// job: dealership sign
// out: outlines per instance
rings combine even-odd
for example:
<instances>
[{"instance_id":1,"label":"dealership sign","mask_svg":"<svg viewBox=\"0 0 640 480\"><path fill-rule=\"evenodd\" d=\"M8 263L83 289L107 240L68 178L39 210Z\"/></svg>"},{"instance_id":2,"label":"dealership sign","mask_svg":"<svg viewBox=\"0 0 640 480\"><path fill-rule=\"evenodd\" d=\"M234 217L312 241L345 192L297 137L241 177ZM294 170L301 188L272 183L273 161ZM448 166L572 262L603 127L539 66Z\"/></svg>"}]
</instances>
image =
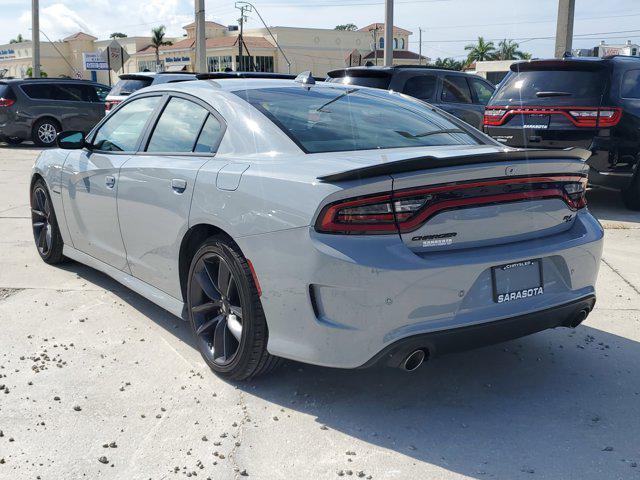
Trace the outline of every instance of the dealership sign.
<instances>
[{"instance_id":1,"label":"dealership sign","mask_svg":"<svg viewBox=\"0 0 640 480\"><path fill-rule=\"evenodd\" d=\"M15 52L13 49L0 49L0 60L6 60L13 59L16 57Z\"/></svg>"},{"instance_id":2,"label":"dealership sign","mask_svg":"<svg viewBox=\"0 0 640 480\"><path fill-rule=\"evenodd\" d=\"M168 64L175 65L190 65L191 61L190 57L188 56L175 56L171 57L168 57L163 60Z\"/></svg>"},{"instance_id":3,"label":"dealership sign","mask_svg":"<svg viewBox=\"0 0 640 480\"><path fill-rule=\"evenodd\" d=\"M105 52L88 52L83 54L83 62L85 70L109 70L109 65L106 57Z\"/></svg>"}]
</instances>

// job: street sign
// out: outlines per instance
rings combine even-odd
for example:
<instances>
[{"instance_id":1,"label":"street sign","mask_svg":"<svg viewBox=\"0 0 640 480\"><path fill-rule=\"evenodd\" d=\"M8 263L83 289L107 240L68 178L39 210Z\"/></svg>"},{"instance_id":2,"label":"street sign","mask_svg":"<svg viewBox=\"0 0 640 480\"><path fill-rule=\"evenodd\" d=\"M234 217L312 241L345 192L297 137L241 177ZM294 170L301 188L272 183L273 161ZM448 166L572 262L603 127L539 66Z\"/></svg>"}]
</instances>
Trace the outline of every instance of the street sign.
<instances>
[{"instance_id":1,"label":"street sign","mask_svg":"<svg viewBox=\"0 0 640 480\"><path fill-rule=\"evenodd\" d=\"M103 52L88 52L83 54L83 64L85 70L109 70L109 66L106 57Z\"/></svg>"},{"instance_id":2,"label":"street sign","mask_svg":"<svg viewBox=\"0 0 640 480\"><path fill-rule=\"evenodd\" d=\"M117 71L122 69L124 65L130 57L130 56L126 51L117 41L113 40L107 48L110 70Z\"/></svg>"}]
</instances>

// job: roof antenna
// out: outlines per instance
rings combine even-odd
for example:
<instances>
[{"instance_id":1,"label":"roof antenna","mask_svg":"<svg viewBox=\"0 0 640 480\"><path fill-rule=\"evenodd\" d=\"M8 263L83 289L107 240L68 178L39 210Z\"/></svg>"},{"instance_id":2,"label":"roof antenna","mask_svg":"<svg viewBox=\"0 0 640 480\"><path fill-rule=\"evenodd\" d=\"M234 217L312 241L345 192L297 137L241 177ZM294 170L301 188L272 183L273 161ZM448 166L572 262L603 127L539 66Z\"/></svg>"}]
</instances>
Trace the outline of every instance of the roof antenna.
<instances>
[{"instance_id":1,"label":"roof antenna","mask_svg":"<svg viewBox=\"0 0 640 480\"><path fill-rule=\"evenodd\" d=\"M301 84L309 89L311 85L315 85L316 82L310 71L305 71L297 75L294 81Z\"/></svg>"}]
</instances>

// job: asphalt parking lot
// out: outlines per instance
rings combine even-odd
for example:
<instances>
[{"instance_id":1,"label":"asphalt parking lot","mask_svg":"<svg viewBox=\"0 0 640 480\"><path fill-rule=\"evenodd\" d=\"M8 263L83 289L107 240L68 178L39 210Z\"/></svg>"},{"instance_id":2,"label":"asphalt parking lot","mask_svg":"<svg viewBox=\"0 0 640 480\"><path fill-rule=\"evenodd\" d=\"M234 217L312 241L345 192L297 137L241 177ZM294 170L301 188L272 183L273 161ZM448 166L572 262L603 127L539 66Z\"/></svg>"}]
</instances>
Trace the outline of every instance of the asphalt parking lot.
<instances>
[{"instance_id":1,"label":"asphalt parking lot","mask_svg":"<svg viewBox=\"0 0 640 480\"><path fill-rule=\"evenodd\" d=\"M344 477L383 479L615 479L640 478L640 216L623 208L614 193L590 191L590 206L606 227L606 239L598 286L598 304L586 323L574 330L558 329L500 345L436 359L412 374L386 369L342 371L289 363L275 373L248 384L232 384L215 377L205 366L193 345L187 325L99 272L73 262L58 268L46 266L38 257L32 241L28 195L29 171L39 150L29 146L0 149L0 479L160 479L183 478L330 479Z\"/></svg>"}]
</instances>

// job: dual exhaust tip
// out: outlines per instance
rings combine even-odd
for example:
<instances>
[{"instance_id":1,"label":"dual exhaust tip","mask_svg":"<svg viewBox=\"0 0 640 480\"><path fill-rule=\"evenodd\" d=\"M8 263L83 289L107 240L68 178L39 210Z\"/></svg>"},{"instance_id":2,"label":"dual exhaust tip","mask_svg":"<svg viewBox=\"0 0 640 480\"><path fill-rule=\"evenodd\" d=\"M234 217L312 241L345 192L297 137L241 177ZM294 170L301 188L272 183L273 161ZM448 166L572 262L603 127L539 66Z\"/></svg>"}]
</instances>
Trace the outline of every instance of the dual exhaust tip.
<instances>
[{"instance_id":1,"label":"dual exhaust tip","mask_svg":"<svg viewBox=\"0 0 640 480\"><path fill-rule=\"evenodd\" d=\"M403 370L408 372L412 372L416 370L424 363L427 358L427 353L423 349L418 349L408 354L402 362L400 366Z\"/></svg>"}]
</instances>

